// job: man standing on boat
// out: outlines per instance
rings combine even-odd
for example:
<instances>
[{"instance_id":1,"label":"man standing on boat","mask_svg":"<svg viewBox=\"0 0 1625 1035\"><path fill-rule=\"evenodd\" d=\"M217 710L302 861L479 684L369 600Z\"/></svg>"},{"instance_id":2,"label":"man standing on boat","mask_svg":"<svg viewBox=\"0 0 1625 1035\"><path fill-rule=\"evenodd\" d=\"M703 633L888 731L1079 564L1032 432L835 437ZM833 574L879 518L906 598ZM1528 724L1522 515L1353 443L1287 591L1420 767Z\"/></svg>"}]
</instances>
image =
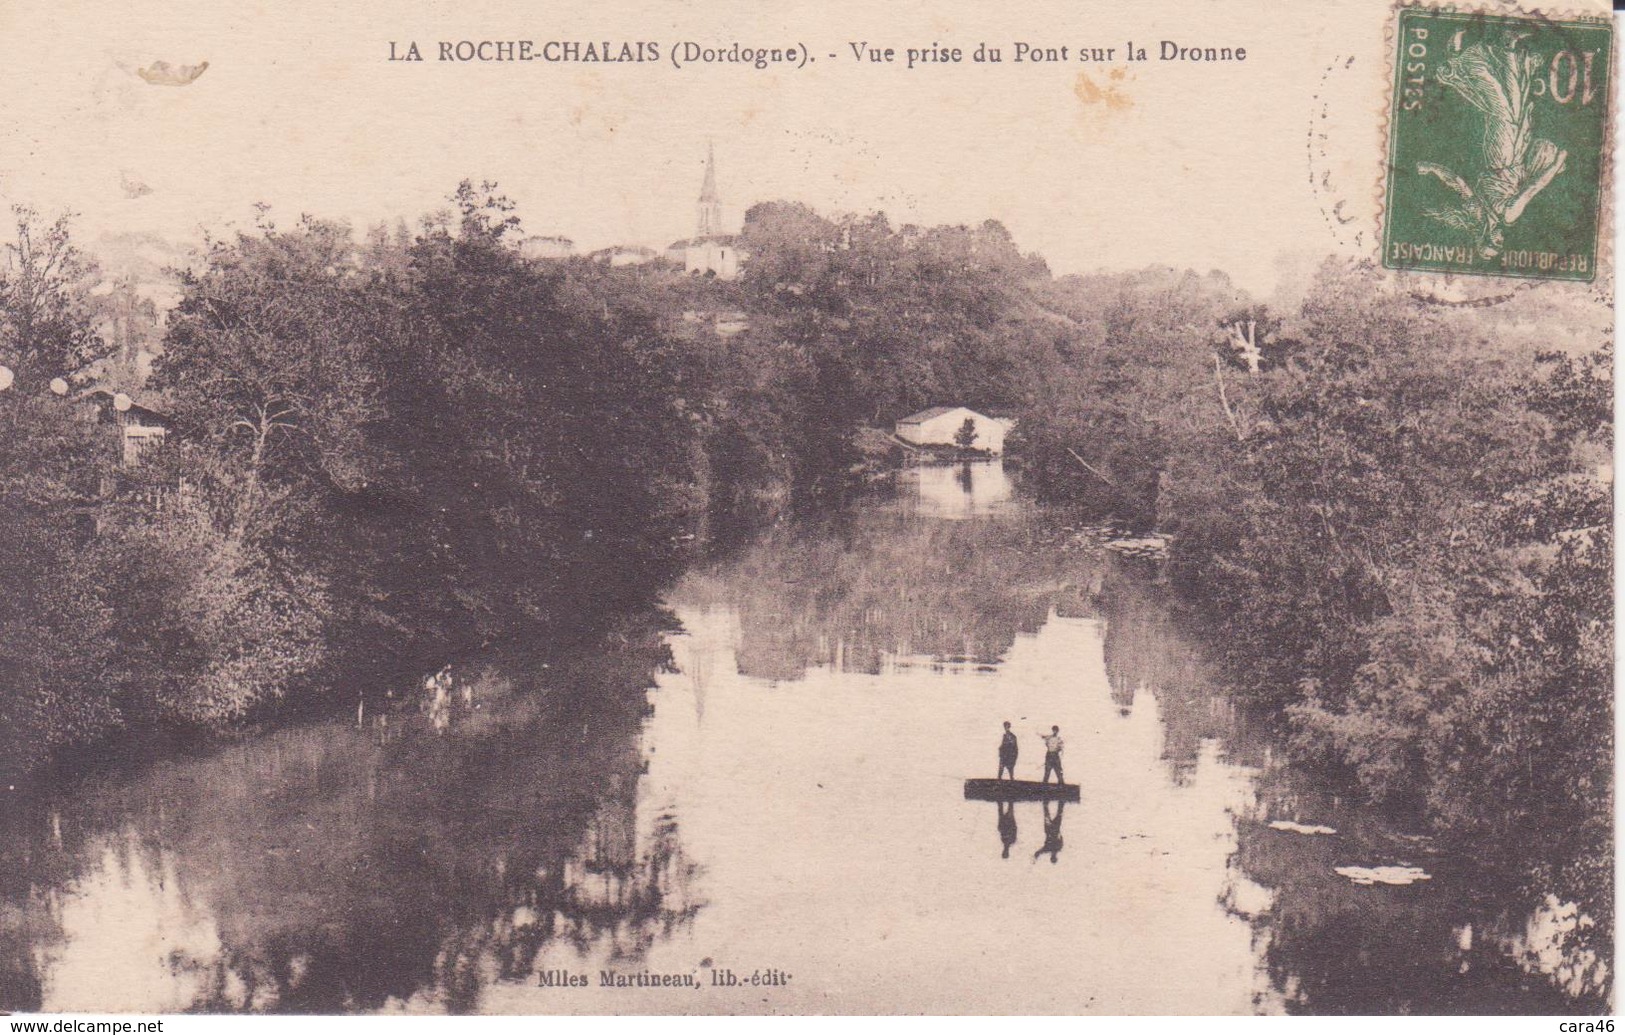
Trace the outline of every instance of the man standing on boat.
<instances>
[{"instance_id":1,"label":"man standing on boat","mask_svg":"<svg viewBox=\"0 0 1625 1035\"><path fill-rule=\"evenodd\" d=\"M1018 757L1019 749L1018 739L1012 731L1010 722L1006 721L1003 725L1004 731L998 751L999 770L997 778L1004 778L1005 771L1009 771L1009 779L1015 780L1013 768Z\"/></svg>"},{"instance_id":2,"label":"man standing on boat","mask_svg":"<svg viewBox=\"0 0 1625 1035\"><path fill-rule=\"evenodd\" d=\"M1064 744L1058 726L1052 726L1052 731L1050 735L1039 734L1044 741L1046 750L1043 778L1040 783L1047 783L1049 775L1053 771L1056 776L1058 784L1064 784L1061 755Z\"/></svg>"}]
</instances>

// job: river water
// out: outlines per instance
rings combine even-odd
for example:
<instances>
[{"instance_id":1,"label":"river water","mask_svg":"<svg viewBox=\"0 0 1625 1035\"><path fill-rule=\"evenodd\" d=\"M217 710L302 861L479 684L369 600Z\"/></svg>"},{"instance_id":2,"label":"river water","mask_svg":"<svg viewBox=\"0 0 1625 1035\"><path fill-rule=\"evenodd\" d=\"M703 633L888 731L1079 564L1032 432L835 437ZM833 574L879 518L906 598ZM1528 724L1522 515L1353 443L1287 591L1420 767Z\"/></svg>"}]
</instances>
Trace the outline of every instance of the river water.
<instances>
[{"instance_id":1,"label":"river water","mask_svg":"<svg viewBox=\"0 0 1625 1035\"><path fill-rule=\"evenodd\" d=\"M1163 606L1151 567L1121 560L1018 503L997 463L904 471L894 492L817 523L780 527L730 556L698 566L668 592L666 613L628 617L591 648L545 661L518 653L458 661L428 687L401 688L395 710L278 732L54 789L9 792L0 848L0 1008L48 1011L1251 1013L1568 1012L1598 1001L1607 967L1574 938L1586 921L1537 886L1493 880L1345 799L1284 761L1274 735L1231 700ZM1038 778L1044 729L1062 727L1067 777L1083 796L1065 807L964 801L963 779L993 775L1002 721L1022 737L1018 776ZM1412 876L1411 884L1357 883L1353 867Z\"/></svg>"}]
</instances>

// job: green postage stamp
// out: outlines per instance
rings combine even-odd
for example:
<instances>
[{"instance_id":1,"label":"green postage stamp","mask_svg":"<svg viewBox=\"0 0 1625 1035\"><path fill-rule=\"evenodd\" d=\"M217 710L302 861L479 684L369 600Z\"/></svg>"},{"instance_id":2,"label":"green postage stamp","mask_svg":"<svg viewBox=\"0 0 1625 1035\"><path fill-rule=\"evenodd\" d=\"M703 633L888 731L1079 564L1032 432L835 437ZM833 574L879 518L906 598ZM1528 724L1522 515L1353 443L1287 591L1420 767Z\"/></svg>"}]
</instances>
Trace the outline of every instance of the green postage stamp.
<instances>
[{"instance_id":1,"label":"green postage stamp","mask_svg":"<svg viewBox=\"0 0 1625 1035\"><path fill-rule=\"evenodd\" d=\"M1388 142L1383 238L1383 265L1396 269L1587 281L1595 278L1612 61L1612 27L1607 21L1563 20L1542 16L1505 16L1408 6L1399 12Z\"/></svg>"}]
</instances>

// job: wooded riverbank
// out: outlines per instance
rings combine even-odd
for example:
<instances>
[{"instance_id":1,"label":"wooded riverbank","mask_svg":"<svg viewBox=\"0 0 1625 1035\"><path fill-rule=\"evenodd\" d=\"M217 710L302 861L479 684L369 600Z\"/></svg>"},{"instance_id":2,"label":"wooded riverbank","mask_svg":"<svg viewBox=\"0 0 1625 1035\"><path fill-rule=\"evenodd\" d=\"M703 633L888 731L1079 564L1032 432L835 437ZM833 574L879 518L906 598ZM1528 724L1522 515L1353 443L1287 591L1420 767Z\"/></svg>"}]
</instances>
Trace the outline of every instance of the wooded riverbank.
<instances>
[{"instance_id":1,"label":"wooded riverbank","mask_svg":"<svg viewBox=\"0 0 1625 1035\"><path fill-rule=\"evenodd\" d=\"M1550 284L1485 306L1449 307L1367 266L1331 262L1269 305L1243 295L1225 277L1164 270L1056 279L999 226L894 228L880 216L832 219L784 202L752 208L741 240L752 257L739 281L689 277L669 268L523 259L511 205L492 188L462 185L449 212L361 235L315 219L210 243L184 277L149 380L116 366L68 228L19 212L17 240L40 243L31 260L18 248L0 298L12 387L0 397L0 461L10 566L0 617L10 636L0 714L0 762L16 775L65 750L170 731L205 737L383 701L459 653L513 638L565 648L652 601L707 543L845 498L863 472L860 430L947 401L1015 421L1008 449L1028 491L1077 520L1170 534L1169 580L1193 605L1219 617L1233 678L1289 727L1301 760L1344 769L1373 801L1484 852L1540 840L1580 844L1579 872L1547 875L1611 930L1612 834L1611 361L1608 300L1585 288ZM109 444L106 413L78 396L96 359L95 384L138 392L173 423L165 444L130 467Z\"/></svg>"}]
</instances>

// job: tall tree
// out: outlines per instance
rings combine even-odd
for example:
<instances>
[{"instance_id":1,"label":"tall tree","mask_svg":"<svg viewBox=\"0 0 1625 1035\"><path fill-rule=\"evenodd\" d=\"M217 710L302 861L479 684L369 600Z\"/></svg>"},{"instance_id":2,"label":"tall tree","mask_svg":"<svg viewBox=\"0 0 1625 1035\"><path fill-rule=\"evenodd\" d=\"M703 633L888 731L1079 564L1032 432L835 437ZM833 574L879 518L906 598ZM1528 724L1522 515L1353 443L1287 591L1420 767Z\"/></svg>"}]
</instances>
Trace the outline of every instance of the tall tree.
<instances>
[{"instance_id":1,"label":"tall tree","mask_svg":"<svg viewBox=\"0 0 1625 1035\"><path fill-rule=\"evenodd\" d=\"M71 233L72 214L65 213L46 223L32 206L13 205L14 233L5 245L4 263L0 270L0 355L14 368L20 390L41 389L54 378L67 375L103 353L105 347L94 329L91 303L86 291L97 270L74 242Z\"/></svg>"}]
</instances>

